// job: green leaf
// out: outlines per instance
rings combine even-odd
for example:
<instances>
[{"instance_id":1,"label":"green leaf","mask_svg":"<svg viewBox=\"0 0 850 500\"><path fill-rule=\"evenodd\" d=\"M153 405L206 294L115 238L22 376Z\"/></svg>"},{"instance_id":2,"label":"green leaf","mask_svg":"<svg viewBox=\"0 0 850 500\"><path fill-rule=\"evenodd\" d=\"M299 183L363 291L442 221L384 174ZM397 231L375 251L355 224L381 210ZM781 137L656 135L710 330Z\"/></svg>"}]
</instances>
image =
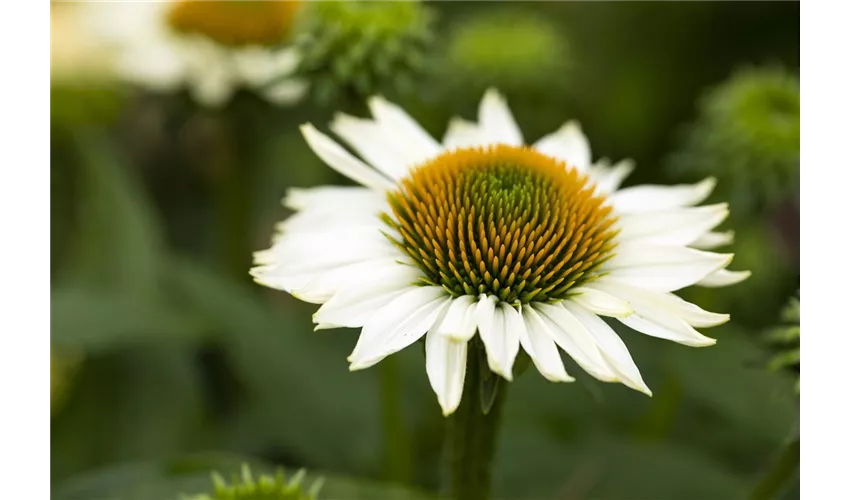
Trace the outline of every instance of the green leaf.
<instances>
[{"instance_id":1,"label":"green leaf","mask_svg":"<svg viewBox=\"0 0 850 500\"><path fill-rule=\"evenodd\" d=\"M286 298L285 302L276 303L264 301L264 296L189 260L177 259L169 264L168 280L183 307L206 317L219 332L220 345L228 357L228 363L246 389L247 400L238 407L239 414L232 427L225 429L223 439L237 441L242 448L271 447L301 457L309 463L331 468L359 471L375 470L380 462L376 373L371 370L356 374L349 372L346 357L356 339L356 332L313 332L309 314L314 306L299 304L279 293L271 292L275 298ZM346 425L339 425L339 415L345 415Z\"/></svg>"},{"instance_id":2,"label":"green leaf","mask_svg":"<svg viewBox=\"0 0 850 500\"><path fill-rule=\"evenodd\" d=\"M182 495L212 490L211 473L216 472L227 478L239 472L243 463L248 463L256 473L273 473L275 469L258 461L227 454L208 454L164 462L152 462L121 465L99 470L60 485L52 500L173 500ZM436 500L432 496L400 487L367 480L323 473L319 471L310 471L304 479L304 484L310 484L320 476L324 481L319 496L319 500Z\"/></svg>"},{"instance_id":3,"label":"green leaf","mask_svg":"<svg viewBox=\"0 0 850 500\"><path fill-rule=\"evenodd\" d=\"M105 138L88 135L77 137L77 150L80 157L81 185L80 204L77 218L78 222L77 245L73 252L69 279L75 282L105 286L140 294L153 294L156 290L156 282L163 251L161 228L143 190L127 164L122 161Z\"/></svg>"},{"instance_id":4,"label":"green leaf","mask_svg":"<svg viewBox=\"0 0 850 500\"><path fill-rule=\"evenodd\" d=\"M149 460L180 453L196 447L209 430L206 425L204 381L198 369L194 350L185 346L145 344L112 351L105 355L97 353L86 355L78 371L64 407L51 419L51 476L55 481L104 464L133 460Z\"/></svg>"},{"instance_id":5,"label":"green leaf","mask_svg":"<svg viewBox=\"0 0 850 500\"><path fill-rule=\"evenodd\" d=\"M182 340L199 338L208 328L200 318L167 306L164 302L156 302L132 296L127 293L104 291L76 286L61 286L51 290L51 341L54 346L92 352L124 346L129 343L140 342Z\"/></svg>"}]
</instances>

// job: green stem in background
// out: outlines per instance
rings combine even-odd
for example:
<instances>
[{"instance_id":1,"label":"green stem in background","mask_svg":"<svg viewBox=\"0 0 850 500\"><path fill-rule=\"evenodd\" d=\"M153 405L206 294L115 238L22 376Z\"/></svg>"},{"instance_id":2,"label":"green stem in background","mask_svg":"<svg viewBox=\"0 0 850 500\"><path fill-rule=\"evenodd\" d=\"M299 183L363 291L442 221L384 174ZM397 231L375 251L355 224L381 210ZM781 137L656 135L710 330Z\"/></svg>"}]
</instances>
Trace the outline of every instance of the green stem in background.
<instances>
[{"instance_id":1,"label":"green stem in background","mask_svg":"<svg viewBox=\"0 0 850 500\"><path fill-rule=\"evenodd\" d=\"M790 480L799 466L800 456L800 445L799 436L788 443L782 450L777 458L772 464L768 470L757 484L750 496L750 500L773 500L779 497L788 485L789 480Z\"/></svg>"},{"instance_id":2,"label":"green stem in background","mask_svg":"<svg viewBox=\"0 0 850 500\"><path fill-rule=\"evenodd\" d=\"M388 356L378 366L382 438L383 443L385 464L384 468L386 480L402 483L409 483L411 470L411 447L409 437L404 427L405 421L402 410L400 377L397 356Z\"/></svg>"},{"instance_id":3,"label":"green stem in background","mask_svg":"<svg viewBox=\"0 0 850 500\"><path fill-rule=\"evenodd\" d=\"M648 442L661 442L667 437L674 425L682 400L682 388L680 383L673 373L668 373L664 376L661 386L654 397L648 413L644 418L638 430L640 438Z\"/></svg>"},{"instance_id":4,"label":"green stem in background","mask_svg":"<svg viewBox=\"0 0 850 500\"><path fill-rule=\"evenodd\" d=\"M215 152L211 174L212 189L216 220L215 229L219 237L218 243L219 257L222 268L229 277L242 281L248 279L248 270L252 261L252 205L255 170L251 156L252 152L250 148L255 145L251 139L251 123L245 123L245 113L239 113L239 100L235 99L218 118L214 143Z\"/></svg>"},{"instance_id":5,"label":"green stem in background","mask_svg":"<svg viewBox=\"0 0 850 500\"><path fill-rule=\"evenodd\" d=\"M496 449L496 442L507 386L495 375L490 372L482 345L475 339L470 342L463 396L460 405L449 421L449 441L451 448L451 493L454 500L486 500L490 498L491 488L491 471ZM483 408L489 407L489 411L485 414Z\"/></svg>"}]
</instances>

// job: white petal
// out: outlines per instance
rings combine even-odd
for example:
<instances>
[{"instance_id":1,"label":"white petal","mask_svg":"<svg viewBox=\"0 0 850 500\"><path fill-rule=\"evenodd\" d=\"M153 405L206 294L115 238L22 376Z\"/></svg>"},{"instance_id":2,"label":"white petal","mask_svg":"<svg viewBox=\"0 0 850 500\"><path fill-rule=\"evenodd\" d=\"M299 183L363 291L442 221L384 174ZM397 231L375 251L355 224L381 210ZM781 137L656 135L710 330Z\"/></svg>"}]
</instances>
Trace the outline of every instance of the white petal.
<instances>
[{"instance_id":1,"label":"white petal","mask_svg":"<svg viewBox=\"0 0 850 500\"><path fill-rule=\"evenodd\" d=\"M610 200L616 211L620 213L633 213L660 210L697 205L708 197L716 185L716 180L712 178L707 178L701 182L691 185L660 186L654 185L643 185L625 188L612 194Z\"/></svg>"},{"instance_id":2,"label":"white petal","mask_svg":"<svg viewBox=\"0 0 850 500\"><path fill-rule=\"evenodd\" d=\"M718 254L701 251L685 247L632 244L622 244L617 247L615 256L607 262L608 276L622 283L650 290L667 292L677 290L692 285L718 269L726 267L733 258L733 254Z\"/></svg>"},{"instance_id":3,"label":"white petal","mask_svg":"<svg viewBox=\"0 0 850 500\"><path fill-rule=\"evenodd\" d=\"M309 89L309 84L306 80L290 78L261 89L261 93L265 99L274 104L281 105L289 105L300 101L305 95Z\"/></svg>"},{"instance_id":4,"label":"white petal","mask_svg":"<svg viewBox=\"0 0 850 500\"><path fill-rule=\"evenodd\" d=\"M421 163L439 154L443 150L438 142L434 139L411 117L400 107L387 101L380 97L373 97L368 100L368 105L375 119L386 135L386 141L392 141L396 140L400 143L395 145L397 149L403 148L414 159L413 163Z\"/></svg>"},{"instance_id":5,"label":"white petal","mask_svg":"<svg viewBox=\"0 0 850 500\"><path fill-rule=\"evenodd\" d=\"M289 292L295 297L306 302L325 303L338 293L371 291L382 287L388 282L402 283L406 285L414 285L422 275L421 271L413 266L401 264L392 258L382 258L359 262L339 267L317 275L301 286L294 288Z\"/></svg>"},{"instance_id":6,"label":"white petal","mask_svg":"<svg viewBox=\"0 0 850 500\"><path fill-rule=\"evenodd\" d=\"M479 126L484 130L487 135L488 139L492 142L516 146L520 146L524 143L521 132L512 115L503 96L502 96L494 89L487 89L479 107Z\"/></svg>"},{"instance_id":7,"label":"white petal","mask_svg":"<svg viewBox=\"0 0 850 500\"><path fill-rule=\"evenodd\" d=\"M595 340L602 356L608 363L611 368L618 376L622 383L631 388L651 396L651 392L645 383L626 346L612 328L600 318L580 305L570 300L563 302L564 307L574 315L588 330Z\"/></svg>"},{"instance_id":8,"label":"white petal","mask_svg":"<svg viewBox=\"0 0 850 500\"><path fill-rule=\"evenodd\" d=\"M584 286L574 288L570 290L569 300L577 303L596 314L615 317L624 317L630 315L633 311L628 302L592 287L592 282Z\"/></svg>"},{"instance_id":9,"label":"white petal","mask_svg":"<svg viewBox=\"0 0 850 500\"><path fill-rule=\"evenodd\" d=\"M366 322L354 350L348 359L351 363L350 370L357 370L367 368L377 363L385 357L406 347L421 338L435 323L448 305L450 300L443 287L423 286L409 290L387 303Z\"/></svg>"},{"instance_id":10,"label":"white petal","mask_svg":"<svg viewBox=\"0 0 850 500\"><path fill-rule=\"evenodd\" d=\"M604 194L608 194L617 190L626 177L631 174L635 167L634 161L629 159L625 159L610 167L606 164L598 163L590 167L589 171L592 181L596 183L598 191Z\"/></svg>"},{"instance_id":11,"label":"white petal","mask_svg":"<svg viewBox=\"0 0 850 500\"><path fill-rule=\"evenodd\" d=\"M477 327L475 312L477 308L477 303L474 297L466 295L453 299L441 323L437 329L438 333L446 336L456 341L468 341L473 337L476 331Z\"/></svg>"},{"instance_id":12,"label":"white petal","mask_svg":"<svg viewBox=\"0 0 850 500\"><path fill-rule=\"evenodd\" d=\"M747 279L751 275L751 271L730 271L726 269L719 269L697 282L696 285L711 288L728 286L739 283Z\"/></svg>"},{"instance_id":13,"label":"white petal","mask_svg":"<svg viewBox=\"0 0 850 500\"><path fill-rule=\"evenodd\" d=\"M682 208L660 211L634 213L622 215L618 218L617 225L621 229L617 239L622 242L651 244L652 245L689 245L703 235L726 219L729 213L728 204L720 204L697 207Z\"/></svg>"},{"instance_id":14,"label":"white petal","mask_svg":"<svg viewBox=\"0 0 850 500\"><path fill-rule=\"evenodd\" d=\"M515 325L520 315L511 306L505 303L496 304L497 300L494 296L482 296L476 309L476 318L479 330L479 335L485 347L490 369L508 380L512 380L512 367L519 348L519 332L514 328L508 328Z\"/></svg>"},{"instance_id":15,"label":"white petal","mask_svg":"<svg viewBox=\"0 0 850 500\"><path fill-rule=\"evenodd\" d=\"M578 122L570 121L554 132L543 137L534 144L535 149L549 156L565 161L569 166L577 169L581 172L588 172L591 162L591 152L589 143Z\"/></svg>"},{"instance_id":16,"label":"white petal","mask_svg":"<svg viewBox=\"0 0 850 500\"><path fill-rule=\"evenodd\" d=\"M396 145L387 140L387 136L381 127L375 122L354 117L338 112L330 125L330 129L342 138L365 159L371 164L393 179L399 179L407 175L411 162L410 158L406 158L396 150Z\"/></svg>"},{"instance_id":17,"label":"white petal","mask_svg":"<svg viewBox=\"0 0 850 500\"><path fill-rule=\"evenodd\" d=\"M318 131L310 124L301 125L302 133L313 151L327 164L342 174L363 185L377 191L391 190L395 188L395 184L391 181L350 154L330 138Z\"/></svg>"},{"instance_id":18,"label":"white petal","mask_svg":"<svg viewBox=\"0 0 850 500\"><path fill-rule=\"evenodd\" d=\"M612 281L608 278L603 278L599 281L604 289L608 285L607 290L611 290L610 286L615 286L620 297L629 301L632 305L636 304L645 308L649 307L681 319L691 326L698 327L711 327L726 323L729 319L729 315L706 311L695 305L686 301L671 293L655 292L640 289Z\"/></svg>"},{"instance_id":19,"label":"white petal","mask_svg":"<svg viewBox=\"0 0 850 500\"><path fill-rule=\"evenodd\" d=\"M601 355L594 339L582 323L560 303L554 304L536 303L532 307L540 313L548 332L559 347L569 354L582 368L597 379L610 382L618 381L618 377L611 369Z\"/></svg>"},{"instance_id":20,"label":"white petal","mask_svg":"<svg viewBox=\"0 0 850 500\"><path fill-rule=\"evenodd\" d=\"M690 244L689 246L699 249L708 250L718 247L727 245L732 243L734 239L734 231L731 230L723 232L708 232L702 235Z\"/></svg>"},{"instance_id":21,"label":"white petal","mask_svg":"<svg viewBox=\"0 0 850 500\"><path fill-rule=\"evenodd\" d=\"M375 290L370 293L338 295L334 297L320 307L313 316L313 322L317 324L332 325L336 327L346 327L353 328L362 327L376 313L391 301L414 288L420 288L407 285L386 288L382 290Z\"/></svg>"},{"instance_id":22,"label":"white petal","mask_svg":"<svg viewBox=\"0 0 850 500\"><path fill-rule=\"evenodd\" d=\"M443 144L446 149L463 148L480 146L484 146L490 144L488 140L487 135L478 124L455 117L450 120L447 130L443 139Z\"/></svg>"},{"instance_id":23,"label":"white petal","mask_svg":"<svg viewBox=\"0 0 850 500\"><path fill-rule=\"evenodd\" d=\"M426 351L426 371L432 388L436 394L444 416L452 414L457 408L461 400L466 370L467 354L467 341L454 341L432 330L427 333L425 345Z\"/></svg>"},{"instance_id":24,"label":"white petal","mask_svg":"<svg viewBox=\"0 0 850 500\"><path fill-rule=\"evenodd\" d=\"M274 272L280 275L289 275L323 271L343 265L370 259L385 257L403 257L401 251L373 227L361 227L341 228L331 231L301 232L280 237L267 254L273 256Z\"/></svg>"},{"instance_id":25,"label":"white petal","mask_svg":"<svg viewBox=\"0 0 850 500\"><path fill-rule=\"evenodd\" d=\"M648 292L626 285L621 284L609 279L601 278L594 285L613 295L628 301L635 311L632 315L618 320L624 324L638 331L648 335L669 340L693 347L699 347L713 345L717 341L699 333L682 318L676 315L676 310L671 310L667 304L652 300L659 295L653 292Z\"/></svg>"},{"instance_id":26,"label":"white petal","mask_svg":"<svg viewBox=\"0 0 850 500\"><path fill-rule=\"evenodd\" d=\"M522 307L521 314L525 327L520 333L520 342L524 350L529 356L541 374L548 380L555 382L571 382L576 380L567 374L555 343L547 332L547 328L539 314L530 307Z\"/></svg>"},{"instance_id":27,"label":"white petal","mask_svg":"<svg viewBox=\"0 0 850 500\"><path fill-rule=\"evenodd\" d=\"M366 188L358 186L321 186L312 188L289 188L283 202L284 206L296 210L302 210L313 207L332 208L339 208L346 209L353 206L359 206L365 203L383 206L384 197Z\"/></svg>"},{"instance_id":28,"label":"white petal","mask_svg":"<svg viewBox=\"0 0 850 500\"><path fill-rule=\"evenodd\" d=\"M180 88L185 82L187 75L187 66L182 56L174 51L174 47L158 40L149 43L143 47L132 47L122 51L122 55L116 63L116 72L127 81L145 86L156 91L169 92Z\"/></svg>"}]
</instances>

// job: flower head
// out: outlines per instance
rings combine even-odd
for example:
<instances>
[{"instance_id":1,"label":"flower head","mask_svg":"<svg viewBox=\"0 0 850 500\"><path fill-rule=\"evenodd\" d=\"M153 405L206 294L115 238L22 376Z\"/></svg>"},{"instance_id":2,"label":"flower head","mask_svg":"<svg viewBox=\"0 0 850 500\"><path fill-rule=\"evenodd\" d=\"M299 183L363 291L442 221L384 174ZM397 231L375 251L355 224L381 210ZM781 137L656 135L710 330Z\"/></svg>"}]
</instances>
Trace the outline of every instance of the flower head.
<instances>
[{"instance_id":1,"label":"flower head","mask_svg":"<svg viewBox=\"0 0 850 500\"><path fill-rule=\"evenodd\" d=\"M162 2L105 3L97 2L87 5L93 33L101 44L112 47L117 54L117 71L124 79L156 91L169 91L187 87L195 100L204 105L219 106L224 105L238 88L245 88L258 92L271 102L289 104L299 100L306 90L305 83L292 77L300 60L298 52L285 44L289 37L299 2L289 1L221 1L173 0Z\"/></svg>"},{"instance_id":2,"label":"flower head","mask_svg":"<svg viewBox=\"0 0 850 500\"><path fill-rule=\"evenodd\" d=\"M317 329L341 327L363 328L350 360L352 370L363 369L425 337L427 375L446 415L457 409L463 390L469 341L477 334L483 344L490 370L511 381L519 348L525 351L543 376L552 381L571 382L558 353L560 347L593 377L650 393L622 340L601 317L612 317L640 332L691 346L708 346L716 342L693 329L723 324L729 315L708 312L671 293L690 285L723 286L743 280L748 274L725 270L733 256L699 250L725 243L725 235L711 231L729 215L725 204L697 207L715 187L713 178L693 185L618 187L634 166L627 160L611 165L604 159L592 163L589 144L575 121L527 146L503 98L491 89L481 101L478 124L454 118L441 145L401 109L379 97L369 100L373 121L339 114L330 127L368 162L361 161L311 125L301 127L309 146L329 165L364 187L323 187L293 190L284 202L298 213L280 224L271 249L256 253L253 275L258 283L287 291L305 301L323 304L314 316Z\"/></svg>"},{"instance_id":3,"label":"flower head","mask_svg":"<svg viewBox=\"0 0 850 500\"><path fill-rule=\"evenodd\" d=\"M234 477L232 483L228 484L224 478L217 473L213 474L214 493L210 494L204 494L188 497L182 497L186 500L316 500L318 492L322 484L321 480L315 482L309 491L305 491L302 483L305 475L303 470L295 474L291 479L287 480L282 470L273 475L261 475L255 479L248 465L243 465L241 477Z\"/></svg>"},{"instance_id":4,"label":"flower head","mask_svg":"<svg viewBox=\"0 0 850 500\"><path fill-rule=\"evenodd\" d=\"M303 55L300 71L311 80L313 97L322 104L328 104L340 98L364 98L374 93L404 94L414 88L414 82L425 72L427 52L433 41L432 28L433 16L430 9L417 0L396 2L336 1L314 2L305 7L303 25L297 38L297 46Z\"/></svg>"},{"instance_id":5,"label":"flower head","mask_svg":"<svg viewBox=\"0 0 850 500\"><path fill-rule=\"evenodd\" d=\"M775 202L783 197L792 197L798 188L799 179L800 103L798 77L778 68L752 68L737 72L727 81L708 92L699 103L700 118L689 131L681 151L671 158L673 168L683 173L695 173L699 175L717 175L732 192L735 200L742 206Z\"/></svg>"}]
</instances>

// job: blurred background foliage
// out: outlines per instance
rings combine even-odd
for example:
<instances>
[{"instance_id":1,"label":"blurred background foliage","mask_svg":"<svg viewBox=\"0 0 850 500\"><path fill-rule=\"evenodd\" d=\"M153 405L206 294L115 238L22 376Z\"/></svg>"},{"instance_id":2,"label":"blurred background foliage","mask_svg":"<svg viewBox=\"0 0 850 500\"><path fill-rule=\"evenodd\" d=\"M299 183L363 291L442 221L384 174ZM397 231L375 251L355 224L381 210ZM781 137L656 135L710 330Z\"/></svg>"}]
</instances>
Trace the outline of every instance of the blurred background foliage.
<instances>
[{"instance_id":1,"label":"blurred background foliage","mask_svg":"<svg viewBox=\"0 0 850 500\"><path fill-rule=\"evenodd\" d=\"M324 477L320 499L437 499L441 491L443 418L428 385L421 351L412 348L397 354L399 402L403 425L389 434L382 426L377 369L349 374L345 358L356 341L355 331L311 331L312 306L250 283L251 251L266 248L274 222L287 215L279 201L287 188L346 182L312 154L298 132L300 122L327 123L335 110L363 113L363 97L376 92L394 98L438 138L453 115L472 118L485 86L501 88L528 138L534 139L576 118L592 141L594 157L634 158L639 166L626 184L687 182L712 174L720 180L715 199L730 201L733 217L723 226L736 232L734 269L751 269L752 278L732 288L688 290L684 297L708 309L732 313L732 322L709 332L720 341L711 349L690 349L627 331L622 333L655 396L651 398L583 376L572 385L552 385L531 371L513 383L497 457L494 492L501 499L711 500L748 497L798 432L797 373L766 368L777 352L765 332L780 321L780 311L799 287L799 4L793 2L555 3L307 4L293 35L306 54L300 70L311 82L311 95L298 106L278 109L243 91L221 110L200 109L185 93L153 93L121 84L108 71L111 55L68 21L69 2L52 3L51 108L51 480L56 500L163 500L212 491L211 470L230 478L247 461L257 473L307 468L309 479ZM753 498L799 497L794 458L774 489L759 489ZM404 442L407 464L387 462L397 444Z\"/></svg>"}]
</instances>

